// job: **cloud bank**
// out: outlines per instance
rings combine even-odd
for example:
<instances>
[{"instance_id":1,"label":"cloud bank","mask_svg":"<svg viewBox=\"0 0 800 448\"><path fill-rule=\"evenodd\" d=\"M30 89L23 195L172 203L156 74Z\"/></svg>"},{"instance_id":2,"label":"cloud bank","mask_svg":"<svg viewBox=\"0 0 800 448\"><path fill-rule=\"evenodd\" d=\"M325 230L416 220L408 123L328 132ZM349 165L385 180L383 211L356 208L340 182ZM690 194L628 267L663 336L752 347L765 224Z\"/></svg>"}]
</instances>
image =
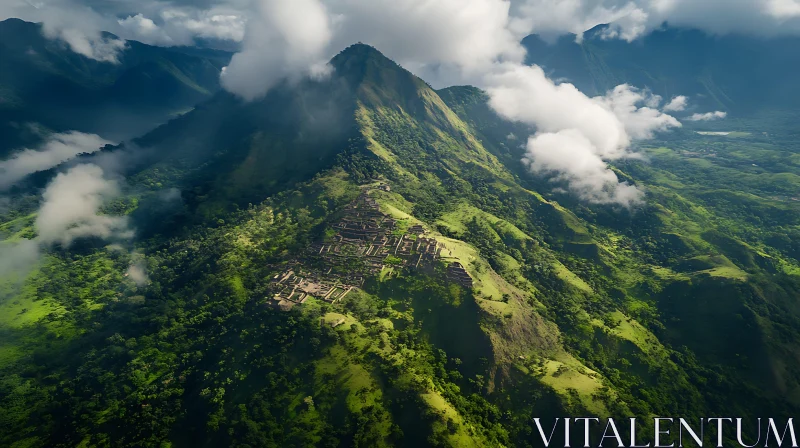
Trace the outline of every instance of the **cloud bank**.
<instances>
[{"instance_id":1,"label":"cloud bank","mask_svg":"<svg viewBox=\"0 0 800 448\"><path fill-rule=\"evenodd\" d=\"M641 190L625 182L620 182L616 174L608 168L603 160L597 153L597 149L587 137L577 129L568 129L553 133L541 133L531 137L527 144L527 155L523 160L534 173L550 173L555 175L554 180L565 181L573 193L588 202L605 204L610 203L631 207L641 202L644 195Z\"/></svg>"},{"instance_id":2,"label":"cloud bank","mask_svg":"<svg viewBox=\"0 0 800 448\"><path fill-rule=\"evenodd\" d=\"M602 37L631 41L659 27L665 22L678 26L697 28L714 34L745 33L768 36L784 34L800 34L800 0L487 0L460 2L453 0L372 0L333 0L313 1L281 1L288 8L307 11L310 4L318 4L331 12L332 25L341 27L340 35L347 37L363 33L385 36L372 44L388 52L390 47L397 47L396 59L403 60L403 47L418 50L412 59L438 54L460 58L461 52L442 53L443 43L463 43L463 49L473 47L478 59L494 53L498 43L513 42L532 32L546 37L572 33L579 35L598 24L611 24ZM77 52L98 60L113 62L122 40L104 40L99 31L110 31L125 39L133 39L156 45L188 45L197 37L240 42L245 39L245 27L249 17L264 25L264 4L271 0L51 0L4 0L0 6L0 19L15 17L46 23L49 37L63 40ZM403 39L390 39L398 32L403 32ZM421 47L415 43L428 41L429 45Z\"/></svg>"},{"instance_id":3,"label":"cloud bank","mask_svg":"<svg viewBox=\"0 0 800 448\"><path fill-rule=\"evenodd\" d=\"M63 28L46 21L43 30L45 36L51 39L59 39L65 42L70 48L74 52L94 60L115 64L119 63L118 57L120 52L127 46L125 40L104 37L97 33L87 33L86 31L75 28Z\"/></svg>"},{"instance_id":4,"label":"cloud bank","mask_svg":"<svg viewBox=\"0 0 800 448\"><path fill-rule=\"evenodd\" d=\"M44 37L62 42L74 52L96 61L113 64L118 63L121 53L126 47L126 40L137 40L148 44L165 46L192 45L197 38L237 42L243 40L248 4L237 0L212 2L205 8L199 8L192 1L182 5L178 2L154 0L118 0L111 2L100 0L44 0L40 1L18 0L3 0L0 4L0 19L19 18L29 21L42 23ZM112 32L117 38L106 35L102 32Z\"/></svg>"},{"instance_id":5,"label":"cloud bank","mask_svg":"<svg viewBox=\"0 0 800 448\"><path fill-rule=\"evenodd\" d=\"M732 6L728 1L648 0L341 0L255 0L205 1L193 7L188 1L177 0L166 3L150 0L131 10L140 12L118 17L115 23L127 32L166 44L176 41L171 27L194 30L195 36L212 21L230 39L242 38L242 47L220 77L224 88L249 101L260 98L279 82L326 74L326 61L343 48L357 41L369 43L433 84L469 83L488 90L494 110L507 119L528 123L539 131L528 139L526 161L534 172L548 172L565 181L576 194L591 202L633 205L641 196L634 187L621 182L606 163L632 156L631 143L681 125L670 113L686 110L686 99L678 96L661 108L662 99L632 86L622 85L601 97L591 99L569 84L559 84L548 79L540 68L523 66L525 54L519 40L533 32L546 34L579 33L599 23L613 22L603 37L632 40L668 20L680 25L696 25L715 32L756 29L757 25L737 29L739 17L760 23L764 30L797 30L791 0L742 1ZM164 7L165 13L154 8L159 4ZM102 9L100 0L93 8Z\"/></svg>"},{"instance_id":6,"label":"cloud bank","mask_svg":"<svg viewBox=\"0 0 800 448\"><path fill-rule=\"evenodd\" d=\"M127 46L124 40L103 35L103 24L108 21L93 10L77 5L65 8L52 8L42 7L37 10L43 23L42 31L46 38L62 40L73 51L88 58L117 65L119 53Z\"/></svg>"},{"instance_id":7,"label":"cloud bank","mask_svg":"<svg viewBox=\"0 0 800 448\"><path fill-rule=\"evenodd\" d=\"M109 179L102 168L93 164L81 164L57 175L46 188L42 196L42 201L34 223L38 235L33 239L21 239L17 241L0 241L0 276L12 283L20 282L38 262L43 249L58 244L68 248L76 239L87 237L95 237L110 241L121 241L131 239L134 233L129 226L127 217L105 215L102 210L103 206L121 194L117 181ZM143 263L132 265L129 275L136 284L146 284L147 278Z\"/></svg>"},{"instance_id":8,"label":"cloud bank","mask_svg":"<svg viewBox=\"0 0 800 448\"><path fill-rule=\"evenodd\" d=\"M406 66L433 65L451 65L469 73L484 71L498 61L522 62L526 54L519 42L521 37L509 28L510 16L510 2L496 0L440 0L436 1L418 0L345 0L327 2L336 19L336 38L333 46L341 48L358 40L374 46Z\"/></svg>"},{"instance_id":9,"label":"cloud bank","mask_svg":"<svg viewBox=\"0 0 800 448\"><path fill-rule=\"evenodd\" d=\"M281 0L261 0L256 2L255 14L250 19L246 30L243 50L235 55L230 64L222 73L221 81L224 88L246 99L251 100L263 95L272 87L283 79L320 72L326 61L326 51L332 36L330 28L331 19L324 5L315 0L295 0L288 2Z\"/></svg>"},{"instance_id":10,"label":"cloud bank","mask_svg":"<svg viewBox=\"0 0 800 448\"><path fill-rule=\"evenodd\" d=\"M0 20L8 18L21 18L29 21L42 22L43 26L42 31L45 37L63 42L66 46L76 53L97 61L114 64L118 63L119 53L125 48L126 44L124 40L102 35L104 31L114 31L113 27L114 21L111 17L100 13L80 1L66 0L32 1L22 0L3 0L0 4Z\"/></svg>"},{"instance_id":11,"label":"cloud bank","mask_svg":"<svg viewBox=\"0 0 800 448\"><path fill-rule=\"evenodd\" d=\"M606 38L615 38L631 41L659 27L665 22L677 26L697 28L713 34L742 33L769 36L800 33L800 1L796 0L595 0L518 0L514 2L514 27L520 32L531 31L546 37L572 33L579 35L599 24L612 24L602 35Z\"/></svg>"},{"instance_id":12,"label":"cloud bank","mask_svg":"<svg viewBox=\"0 0 800 448\"><path fill-rule=\"evenodd\" d=\"M125 239L133 237L133 232L129 229L126 217L104 215L100 213L103 205L120 194L118 182L106 178L102 168L93 164L82 164L74 167L64 173L59 174L48 186L43 194L43 203L40 208L36 221L39 242L43 244L59 243L68 247L76 238L87 237L99 237L105 239Z\"/></svg>"},{"instance_id":13,"label":"cloud bank","mask_svg":"<svg viewBox=\"0 0 800 448\"><path fill-rule=\"evenodd\" d=\"M7 160L0 162L0 190L6 189L33 173L49 169L82 153L94 153L106 145L112 143L95 134L89 134L76 131L52 134L45 143L38 149L25 149L15 154Z\"/></svg>"},{"instance_id":14,"label":"cloud bank","mask_svg":"<svg viewBox=\"0 0 800 448\"><path fill-rule=\"evenodd\" d=\"M500 73L488 77L490 106L506 119L526 123L536 127L539 132L528 139L525 162L534 173L554 173L556 179L567 182L572 191L584 200L594 203L614 203L629 207L639 202L644 195L635 187L621 181L605 162L637 156L629 150L632 140L652 138L653 133L682 126L677 119L652 107L661 99L642 91L623 84L603 97L589 98L571 84L558 84L547 78L540 67L510 66Z\"/></svg>"},{"instance_id":15,"label":"cloud bank","mask_svg":"<svg viewBox=\"0 0 800 448\"><path fill-rule=\"evenodd\" d=\"M428 72L447 73L451 79L485 88L490 95L490 105L504 118L533 125L539 132L528 139L525 161L534 173L548 173L567 183L571 191L589 202L633 206L644 195L635 187L620 181L606 162L635 156L630 150L632 141L652 138L655 133L681 126L679 121L658 108L661 98L628 85L619 86L603 97L589 98L570 84L558 84L548 79L541 68L523 66L525 53L519 42L521 25L511 14L511 3L501 0L329 0L307 0L289 5L277 0L259 0L256 14L248 23L242 52L236 55L222 75L223 87L247 100L258 99L282 79L307 75L338 50L356 41L374 45L389 56L428 79ZM667 106L679 107L681 100L677 98Z\"/></svg>"},{"instance_id":16,"label":"cloud bank","mask_svg":"<svg viewBox=\"0 0 800 448\"><path fill-rule=\"evenodd\" d=\"M196 38L224 40L239 42L243 40L246 20L242 14L226 9L197 10L188 8L168 8L152 15L140 13L117 19L122 35L129 39L140 41L147 44L168 46L181 45L191 45Z\"/></svg>"}]
</instances>

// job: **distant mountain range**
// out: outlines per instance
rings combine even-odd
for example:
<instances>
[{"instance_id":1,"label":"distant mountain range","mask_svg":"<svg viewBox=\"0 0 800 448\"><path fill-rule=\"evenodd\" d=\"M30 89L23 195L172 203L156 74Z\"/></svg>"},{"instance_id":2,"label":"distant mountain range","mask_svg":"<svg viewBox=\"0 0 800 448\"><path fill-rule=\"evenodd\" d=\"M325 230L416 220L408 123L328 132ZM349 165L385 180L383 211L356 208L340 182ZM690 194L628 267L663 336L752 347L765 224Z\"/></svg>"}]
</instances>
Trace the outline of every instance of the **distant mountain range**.
<instances>
[{"instance_id":1,"label":"distant mountain range","mask_svg":"<svg viewBox=\"0 0 800 448\"><path fill-rule=\"evenodd\" d=\"M185 47L162 48L131 41L120 54L118 64L96 61L73 52L62 42L47 39L42 35L41 25L13 19L0 22L0 132L5 136L0 143L0 155L20 145L35 142L36 134L25 127L29 123L36 123L53 131L75 130L96 133L110 139L129 138L143 133L177 113L185 112L199 102L213 95L219 88L219 72L230 60L231 52Z\"/></svg>"},{"instance_id":2,"label":"distant mountain range","mask_svg":"<svg viewBox=\"0 0 800 448\"><path fill-rule=\"evenodd\" d=\"M220 89L219 72L229 63L232 53L196 47L156 47L129 40L117 64L95 61L73 52L62 42L46 39L40 25L13 18L0 22L0 129L5 136L0 143L0 155L20 146L36 144L39 132L28 125L33 123L54 131L76 130L95 133L112 140L120 140L137 136L209 99ZM522 42L528 52L528 63L540 64L553 79L570 82L589 95L600 95L622 83L650 89L667 100L676 95L688 95L690 110L722 110L742 115L766 109L794 108L800 100L800 85L794 80L800 65L800 39L793 37L769 39L741 36L711 36L696 30L665 27L631 43L604 37L609 27L602 25L586 32L580 44L574 35L563 36L551 44L533 34Z\"/></svg>"},{"instance_id":3,"label":"distant mountain range","mask_svg":"<svg viewBox=\"0 0 800 448\"><path fill-rule=\"evenodd\" d=\"M622 83L649 89L667 99L679 95L686 95L695 106L707 108L714 108L742 115L765 109L797 108L800 100L800 84L797 79L800 68L800 37L763 38L739 35L712 36L698 30L664 27L630 43L617 39L606 39L608 25L601 25L586 32L579 43L574 35L566 35L549 44L535 34L523 39L523 44L528 51L527 62L541 65L552 78L571 82L588 95L600 95Z\"/></svg>"}]
</instances>

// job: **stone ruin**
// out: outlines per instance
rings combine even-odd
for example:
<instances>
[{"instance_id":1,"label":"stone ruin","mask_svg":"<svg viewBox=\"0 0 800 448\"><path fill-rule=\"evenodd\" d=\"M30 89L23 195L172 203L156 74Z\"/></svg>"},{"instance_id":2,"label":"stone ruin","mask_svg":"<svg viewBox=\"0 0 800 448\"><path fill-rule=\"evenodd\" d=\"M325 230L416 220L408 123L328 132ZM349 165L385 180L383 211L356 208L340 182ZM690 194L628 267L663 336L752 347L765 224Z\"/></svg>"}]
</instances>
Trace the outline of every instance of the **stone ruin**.
<instances>
[{"instance_id":1,"label":"stone ruin","mask_svg":"<svg viewBox=\"0 0 800 448\"><path fill-rule=\"evenodd\" d=\"M391 265L420 269L440 259L443 245L432 238L423 236L425 231L422 225L415 224L404 233L399 231L397 221L381 212L378 204L365 190L357 199L344 208L342 218L332 226L336 233L333 237L310 245L303 256L289 263L289 267L281 273L275 275L270 283L271 303L281 309L289 309L294 305L303 303L309 296L334 304L356 288L363 286L366 277L376 275ZM466 288L472 288L472 279L460 263L451 263L447 270L447 278Z\"/></svg>"}]
</instances>

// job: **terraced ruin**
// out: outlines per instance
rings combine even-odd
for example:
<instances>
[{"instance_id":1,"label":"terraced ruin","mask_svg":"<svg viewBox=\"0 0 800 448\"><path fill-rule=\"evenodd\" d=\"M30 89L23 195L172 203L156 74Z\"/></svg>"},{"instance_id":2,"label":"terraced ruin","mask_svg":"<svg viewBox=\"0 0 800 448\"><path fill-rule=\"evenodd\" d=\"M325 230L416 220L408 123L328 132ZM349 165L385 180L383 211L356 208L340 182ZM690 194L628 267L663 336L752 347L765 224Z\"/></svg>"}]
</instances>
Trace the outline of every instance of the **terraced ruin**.
<instances>
[{"instance_id":1,"label":"terraced ruin","mask_svg":"<svg viewBox=\"0 0 800 448\"><path fill-rule=\"evenodd\" d=\"M313 244L308 247L303 257L290 261L285 269L272 277L268 299L270 305L286 311L312 297L334 304L355 288L363 286L366 278L386 272L390 275L401 268L426 269L441 259L444 244L429 236L422 225L416 224L405 229L394 219L381 211L379 205L370 195L371 190L367 189L353 202L344 209L344 215L332 228L335 234ZM448 279L468 289L473 287L473 279L460 263L454 262L448 265L447 272ZM381 184L380 189L387 191L388 186Z\"/></svg>"}]
</instances>

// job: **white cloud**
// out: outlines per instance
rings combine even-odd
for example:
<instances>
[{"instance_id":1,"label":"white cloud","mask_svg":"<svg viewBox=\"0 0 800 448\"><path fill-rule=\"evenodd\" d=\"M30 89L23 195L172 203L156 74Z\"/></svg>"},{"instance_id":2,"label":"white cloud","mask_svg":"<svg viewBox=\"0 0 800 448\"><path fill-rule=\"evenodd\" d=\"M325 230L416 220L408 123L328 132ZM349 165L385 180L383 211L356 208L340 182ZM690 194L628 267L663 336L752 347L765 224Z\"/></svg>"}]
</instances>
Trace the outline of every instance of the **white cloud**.
<instances>
[{"instance_id":1,"label":"white cloud","mask_svg":"<svg viewBox=\"0 0 800 448\"><path fill-rule=\"evenodd\" d=\"M672 25L694 27L713 33L739 32L768 35L800 33L800 0L463 0L371 0L283 1L287 8L302 9L310 2L330 11L333 25L342 24L336 36L349 37L356 35L376 38L363 40L391 54L390 47L397 47L396 59L405 64L424 58L425 53L441 55L436 62L445 62L449 59L462 59L464 48L474 47L475 62L492 55L499 42L507 47L531 32L551 36L567 33L579 34L599 24L612 23L600 37L632 40L668 22ZM111 60L116 42L109 46L98 40L100 30L110 31L127 39L136 39L159 45L188 45L195 36L242 42L247 17L260 17L263 3L273 0L114 0L49 0L36 2L27 0L3 0L0 4L0 18L19 17L28 20L50 22L58 31L53 37L64 38L79 51L100 59ZM335 41L338 50L355 41ZM440 50L454 44L457 51L449 53ZM427 40L429 48L418 45ZM401 39L392 39L400 33Z\"/></svg>"},{"instance_id":2,"label":"white cloud","mask_svg":"<svg viewBox=\"0 0 800 448\"><path fill-rule=\"evenodd\" d=\"M115 64L119 63L119 53L126 48L126 42L122 40L118 39L103 37L100 33L78 28L63 28L53 22L48 21L44 23L43 31L46 37L50 39L57 39L66 43L72 51L88 58L103 62Z\"/></svg>"},{"instance_id":3,"label":"white cloud","mask_svg":"<svg viewBox=\"0 0 800 448\"><path fill-rule=\"evenodd\" d=\"M579 172L570 170L571 163L558 164L551 158L538 171L559 171L576 192L594 202L617 202L629 206L641 196L631 193L636 188L617 181L617 176L605 165L606 161L632 156L629 147L632 140L650 138L657 132L681 125L675 118L657 109L662 98L626 85L620 86L603 97L589 98L570 84L557 84L548 79L541 68L521 65L524 54L515 34L509 13L509 3L501 0L371 0L333 0L323 3L313 0L305 0L300 6L292 5L292 14L273 0L258 1L260 13L248 22L244 50L236 56L222 75L223 87L247 99L258 98L283 78L307 75L322 58L355 41L372 44L392 58L406 65L423 69L430 66L447 67L450 74L487 88L493 108L506 118L534 125L541 132L531 140L529 158L532 168L538 167L544 150L557 150L557 142L565 142L583 150L562 153L571 157L582 155L596 169ZM576 145L578 133L588 144ZM592 187L598 188L594 197L585 193ZM317 27L299 25L317 23Z\"/></svg>"},{"instance_id":4,"label":"white cloud","mask_svg":"<svg viewBox=\"0 0 800 448\"><path fill-rule=\"evenodd\" d=\"M665 106L663 110L667 112L677 112L684 111L688 105L688 98L685 96L676 96Z\"/></svg>"},{"instance_id":5,"label":"white cloud","mask_svg":"<svg viewBox=\"0 0 800 448\"><path fill-rule=\"evenodd\" d=\"M763 35L800 34L800 0L591 0L513 0L514 26L520 34L535 33L549 36L571 33L579 34L600 24L612 24L600 37L622 39L630 41L647 33L667 22L673 26L694 27L715 34L736 32Z\"/></svg>"},{"instance_id":6,"label":"white cloud","mask_svg":"<svg viewBox=\"0 0 800 448\"><path fill-rule=\"evenodd\" d=\"M43 2L35 2L24 0L4 0L0 6L0 20L11 17L19 18L30 21L43 23L43 33L47 38L64 42L71 50L88 58L103 62L114 64L118 63L119 54L127 46L124 40L111 38L102 35L102 31L113 31L115 22L111 17L97 13L96 11L76 0L51 0Z\"/></svg>"},{"instance_id":7,"label":"white cloud","mask_svg":"<svg viewBox=\"0 0 800 448\"><path fill-rule=\"evenodd\" d=\"M45 143L38 149L25 149L15 154L7 160L0 162L0 190L8 188L32 173L49 169L82 153L92 153L111 143L97 135L74 131L63 133L52 134Z\"/></svg>"},{"instance_id":8,"label":"white cloud","mask_svg":"<svg viewBox=\"0 0 800 448\"><path fill-rule=\"evenodd\" d=\"M571 33L581 36L583 32L599 24L615 23L614 26L607 30L604 37L609 38L620 38L631 41L646 31L646 25L649 15L642 6L633 1L613 1L561 0L519 0L514 2L516 6L512 27L519 34L524 36L533 32L545 36L550 36Z\"/></svg>"},{"instance_id":9,"label":"white cloud","mask_svg":"<svg viewBox=\"0 0 800 448\"><path fill-rule=\"evenodd\" d=\"M182 199L181 191L177 188L169 188L159 192L158 196L162 201L167 202L171 202L183 200Z\"/></svg>"},{"instance_id":10,"label":"white cloud","mask_svg":"<svg viewBox=\"0 0 800 448\"><path fill-rule=\"evenodd\" d=\"M593 144L604 159L611 160L626 156L631 139L650 139L654 132L664 131L672 127L679 127L680 123L673 117L650 107L639 105L651 102L654 96L626 85L619 86L603 97L589 98L572 85L567 83L557 84L547 78L543 70L537 66L506 65L503 70L488 76L486 82L491 106L505 118L530 124L545 132L555 132L566 129L578 129Z\"/></svg>"},{"instance_id":11,"label":"white cloud","mask_svg":"<svg viewBox=\"0 0 800 448\"><path fill-rule=\"evenodd\" d=\"M567 182L571 191L582 199L592 203L606 204L611 203L631 207L641 202L644 195L642 191L627 183L621 183L616 175L596 153L596 148L589 139L576 129L568 129L553 133L543 133L530 137L527 146L527 155L524 160L534 173L555 173L555 179Z\"/></svg>"},{"instance_id":12,"label":"white cloud","mask_svg":"<svg viewBox=\"0 0 800 448\"><path fill-rule=\"evenodd\" d=\"M243 40L246 20L241 13L224 10L187 11L175 9L167 9L161 13L161 17L166 24L168 28L182 28L189 32L192 36L234 41L239 42Z\"/></svg>"},{"instance_id":13,"label":"white cloud","mask_svg":"<svg viewBox=\"0 0 800 448\"><path fill-rule=\"evenodd\" d=\"M528 123L534 125L542 132L557 132L564 129L578 129L585 135L604 157L610 159L622 157L629 141L622 122L602 104L589 98L571 84L556 84L548 78L539 66L504 65L486 78L487 91L490 96L490 105L502 116L510 120Z\"/></svg>"},{"instance_id":14,"label":"white cloud","mask_svg":"<svg viewBox=\"0 0 800 448\"><path fill-rule=\"evenodd\" d=\"M358 41L372 45L404 65L435 64L450 64L467 71L484 70L499 59L518 62L524 59L524 50L519 43L519 37L508 28L510 2L498 0L332 0L327 3L335 19L336 41L334 46L339 47Z\"/></svg>"},{"instance_id":15,"label":"white cloud","mask_svg":"<svg viewBox=\"0 0 800 448\"><path fill-rule=\"evenodd\" d=\"M498 61L522 62L525 54L518 37L509 28L509 2L502 0L330 0L326 1L310 0L288 4L274 0L258 0L256 13L249 17L243 51L236 56L223 75L223 86L247 99L258 98L281 79L311 72L343 48L358 41L375 46L391 58L436 84L438 74L454 75L462 79L482 73ZM292 10L292 14L284 14L283 9ZM280 20L278 27L271 20ZM305 26L313 22L317 26Z\"/></svg>"},{"instance_id":16,"label":"white cloud","mask_svg":"<svg viewBox=\"0 0 800 448\"><path fill-rule=\"evenodd\" d=\"M0 283L4 282L13 287L20 280L24 279L38 261L43 250L54 244L69 246L78 238L95 237L110 241L130 240L134 235L126 216L113 216L105 214L102 209L109 201L118 197L121 192L117 181L108 178L100 166L93 164L81 164L57 175L48 185L42 195L42 201L34 222L37 235L34 239L21 239L17 241L0 241ZM138 286L146 285L148 281L145 265L140 254L132 253L133 260L127 274ZM122 245L115 243L108 246L109 250L127 251Z\"/></svg>"},{"instance_id":17,"label":"white cloud","mask_svg":"<svg viewBox=\"0 0 800 448\"><path fill-rule=\"evenodd\" d=\"M767 5L767 10L769 14L778 19L786 19L798 17L800 16L800 0L768 0Z\"/></svg>"},{"instance_id":18,"label":"white cloud","mask_svg":"<svg viewBox=\"0 0 800 448\"><path fill-rule=\"evenodd\" d=\"M122 33L126 38L153 45L173 46L178 45L192 45L196 38L206 38L241 42L244 36L245 20L243 14L225 9L195 10L186 8L180 9L171 8L160 11L154 19L142 13L131 15L117 21L122 29Z\"/></svg>"},{"instance_id":19,"label":"white cloud","mask_svg":"<svg viewBox=\"0 0 800 448\"><path fill-rule=\"evenodd\" d=\"M167 46L193 44L195 38L217 39L238 42L243 39L246 10L240 1L227 0L217 5L212 5L207 9L199 9L193 5L177 6L172 2L162 2L158 0L131 1L119 0L112 2L85 0L50 0L39 2L20 0L1 0L0 5L0 20L13 17L35 22L42 22L44 35L50 39L62 41L73 51L89 58L108 63L117 63L121 52L126 48L125 40L137 40L148 44ZM102 31L111 32L121 38L115 39L103 36Z\"/></svg>"},{"instance_id":20,"label":"white cloud","mask_svg":"<svg viewBox=\"0 0 800 448\"><path fill-rule=\"evenodd\" d=\"M272 87L285 78L301 76L310 72L312 67L318 66L325 61L327 48L331 40L330 19L326 9L318 0L295 0L288 2L281 0L258 0L255 14L249 18L242 51L234 56L230 64L222 74L221 79L222 85L228 90L246 99L251 100L264 95Z\"/></svg>"},{"instance_id":21,"label":"white cloud","mask_svg":"<svg viewBox=\"0 0 800 448\"><path fill-rule=\"evenodd\" d=\"M687 118L690 121L711 121L716 120L723 119L727 117L727 113L720 111L714 111L716 112L700 113L696 113Z\"/></svg>"},{"instance_id":22,"label":"white cloud","mask_svg":"<svg viewBox=\"0 0 800 448\"><path fill-rule=\"evenodd\" d=\"M38 261L43 249L53 244L68 246L75 240L82 237L98 237L108 240L132 238L133 234L126 217L104 215L101 211L102 206L119 195L119 187L115 181L107 179L101 167L91 164L82 164L58 175L47 187L43 193L42 202L34 223L38 236L33 239L22 239L15 241L0 241L0 282L13 287L26 276ZM129 274L135 282L146 282L146 272L135 262Z\"/></svg>"},{"instance_id":23,"label":"white cloud","mask_svg":"<svg viewBox=\"0 0 800 448\"><path fill-rule=\"evenodd\" d=\"M656 132L664 132L671 128L681 127L680 122L675 118L656 109L660 102L661 98L648 92L626 85L621 85L616 87L605 96L593 99L603 105L617 117L623 124L626 131L633 140L644 140L652 138Z\"/></svg>"},{"instance_id":24,"label":"white cloud","mask_svg":"<svg viewBox=\"0 0 800 448\"><path fill-rule=\"evenodd\" d=\"M635 187L620 183L605 162L633 156L630 150L632 140L650 138L654 133L681 125L676 119L660 110L661 98L629 86L620 86L602 97L589 98L569 84L557 84L548 79L539 67L523 67L524 52L518 41L532 31L556 34L571 31L578 33L600 22L615 22L601 37L632 40L653 27L660 18L677 17L676 8L697 8L683 0L511 0L281 0L253 0L232 16L247 16L242 51L236 55L220 77L224 88L248 100L259 98L284 79L292 80L325 73L325 61L346 46L358 41L370 44L431 82L446 79L451 83L472 83L489 90L493 107L504 117L533 125L540 131L531 141L528 160L537 171L559 172L572 189L593 202L617 202L628 206L636 201ZM160 14L160 21L151 13L131 20L131 27L157 36L155 28L168 29L168 23L180 21L193 11L190 7L170 4L169 12ZM582 155L592 170L571 170L571 163L560 164L542 154L551 150L558 156L562 144L571 146L572 156ZM597 188L594 197L585 192L590 188Z\"/></svg>"},{"instance_id":25,"label":"white cloud","mask_svg":"<svg viewBox=\"0 0 800 448\"><path fill-rule=\"evenodd\" d=\"M489 76L487 80L490 105L503 117L535 126L539 132L528 140L526 161L534 172L558 173L557 178L567 182L571 190L586 200L597 203L617 203L629 207L640 200L643 195L633 186L620 182L615 173L605 165L607 161L636 156L628 150L632 140L650 138L657 132L681 125L675 118L647 105L654 105L658 103L653 96L626 85L619 86L603 97L589 98L570 84L557 84L547 78L541 68L507 65L503 71Z\"/></svg>"},{"instance_id":26,"label":"white cloud","mask_svg":"<svg viewBox=\"0 0 800 448\"><path fill-rule=\"evenodd\" d=\"M172 37L170 36L153 21L142 14L138 14L122 19L118 20L119 25L129 33L128 35L134 39L145 43L157 45L174 45L176 44Z\"/></svg>"},{"instance_id":27,"label":"white cloud","mask_svg":"<svg viewBox=\"0 0 800 448\"><path fill-rule=\"evenodd\" d=\"M134 282L138 286L143 286L149 284L149 278L144 263L138 262L129 267L125 275Z\"/></svg>"},{"instance_id":28,"label":"white cloud","mask_svg":"<svg viewBox=\"0 0 800 448\"><path fill-rule=\"evenodd\" d=\"M59 174L48 186L43 194L43 202L37 215L36 226L39 241L43 244L59 243L69 246L76 238L87 237L99 237L105 239L119 238L123 239L133 237L132 231L128 227L127 218L101 214L101 207L121 193L116 181L107 179L99 166L91 164L83 164L72 168L65 173Z\"/></svg>"}]
</instances>

